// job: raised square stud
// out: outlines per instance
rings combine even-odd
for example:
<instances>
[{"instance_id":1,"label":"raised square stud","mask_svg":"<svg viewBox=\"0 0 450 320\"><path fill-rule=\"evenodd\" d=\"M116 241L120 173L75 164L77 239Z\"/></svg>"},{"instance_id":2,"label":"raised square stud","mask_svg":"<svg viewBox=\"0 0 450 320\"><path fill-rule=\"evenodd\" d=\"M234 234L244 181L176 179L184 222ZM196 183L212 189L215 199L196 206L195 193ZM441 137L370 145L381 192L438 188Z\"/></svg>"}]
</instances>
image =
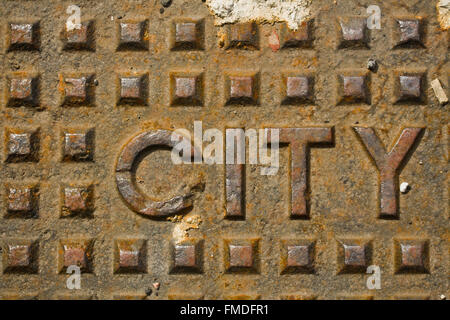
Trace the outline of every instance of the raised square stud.
<instances>
[{"instance_id":1,"label":"raised square stud","mask_svg":"<svg viewBox=\"0 0 450 320\"><path fill-rule=\"evenodd\" d=\"M39 130L29 131L18 130L10 129L12 130L7 129L6 134L6 161L11 163L16 162L39 162Z\"/></svg>"},{"instance_id":2,"label":"raised square stud","mask_svg":"<svg viewBox=\"0 0 450 320\"><path fill-rule=\"evenodd\" d=\"M146 250L146 241L138 239L128 240L117 240L115 246L115 252L114 273L146 273L146 259L147 255Z\"/></svg>"},{"instance_id":3,"label":"raised square stud","mask_svg":"<svg viewBox=\"0 0 450 320\"><path fill-rule=\"evenodd\" d=\"M202 273L203 247L203 241L191 241L189 242L179 243L172 245L172 260L171 273Z\"/></svg>"},{"instance_id":4,"label":"raised square stud","mask_svg":"<svg viewBox=\"0 0 450 320\"><path fill-rule=\"evenodd\" d=\"M395 88L395 92L396 98L395 103L400 104L405 103L420 104L424 104L426 99L426 94L424 89L426 88L426 78L424 74L418 73L403 73L395 76L396 78Z\"/></svg>"},{"instance_id":5,"label":"raised square stud","mask_svg":"<svg viewBox=\"0 0 450 320\"><path fill-rule=\"evenodd\" d=\"M18 107L23 106L30 107L34 107L38 106L39 102L39 77L27 77L15 76L8 79L9 88L8 91L8 96L7 107Z\"/></svg>"},{"instance_id":6,"label":"raised square stud","mask_svg":"<svg viewBox=\"0 0 450 320\"><path fill-rule=\"evenodd\" d=\"M63 161L68 162L80 162L93 161L94 157L94 135L95 137L94 129L90 129L85 131L80 131L68 130L63 133Z\"/></svg>"},{"instance_id":7,"label":"raised square stud","mask_svg":"<svg viewBox=\"0 0 450 320\"><path fill-rule=\"evenodd\" d=\"M189 106L202 106L203 102L203 78L202 74L193 75L183 74L172 74L171 77L171 105L176 106L180 106L184 105Z\"/></svg>"},{"instance_id":8,"label":"raised square stud","mask_svg":"<svg viewBox=\"0 0 450 320\"><path fill-rule=\"evenodd\" d=\"M94 76L90 75L91 76L82 76L74 77L72 76L62 77L60 84L61 87L64 91L63 101L62 106L89 106L93 104L94 100L94 89L95 87L93 81Z\"/></svg>"},{"instance_id":9,"label":"raised square stud","mask_svg":"<svg viewBox=\"0 0 450 320\"><path fill-rule=\"evenodd\" d=\"M94 27L94 21L85 21L80 24L79 28L74 28L69 31L66 25L63 32L62 40L64 45L63 48L65 50L80 50L93 51L95 50Z\"/></svg>"},{"instance_id":10,"label":"raised square stud","mask_svg":"<svg viewBox=\"0 0 450 320\"><path fill-rule=\"evenodd\" d=\"M246 23L242 23L234 24L229 25L229 43L227 48L231 48L249 50L255 50L259 49L259 41L258 28L255 23L251 22Z\"/></svg>"},{"instance_id":11,"label":"raised square stud","mask_svg":"<svg viewBox=\"0 0 450 320\"><path fill-rule=\"evenodd\" d=\"M39 190L37 186L11 186L7 185L6 188L7 200L6 198L7 208L7 212L5 217L10 218L27 218L36 217L38 213L38 206Z\"/></svg>"},{"instance_id":12,"label":"raised square stud","mask_svg":"<svg viewBox=\"0 0 450 320\"><path fill-rule=\"evenodd\" d=\"M203 19L199 21L177 21L173 23L172 37L171 42L171 46L172 50L204 50L204 24Z\"/></svg>"},{"instance_id":13,"label":"raised square stud","mask_svg":"<svg viewBox=\"0 0 450 320\"><path fill-rule=\"evenodd\" d=\"M7 242L4 249L3 254L3 273L18 273L20 274L37 273L38 269L38 260L37 258L38 244L32 241L23 240L25 241L15 241Z\"/></svg>"},{"instance_id":14,"label":"raised square stud","mask_svg":"<svg viewBox=\"0 0 450 320\"><path fill-rule=\"evenodd\" d=\"M86 187L64 187L62 193L63 203L61 211L61 217L91 217L94 210L93 188L91 185Z\"/></svg>"},{"instance_id":15,"label":"raised square stud","mask_svg":"<svg viewBox=\"0 0 450 320\"><path fill-rule=\"evenodd\" d=\"M395 48L424 48L424 21L421 19L402 19L400 18L395 20L395 30L394 34Z\"/></svg>"},{"instance_id":16,"label":"raised square stud","mask_svg":"<svg viewBox=\"0 0 450 320\"><path fill-rule=\"evenodd\" d=\"M148 50L149 37L148 30L148 21L147 20L140 22L119 22L119 42L118 51L124 51L130 50L137 51Z\"/></svg>"},{"instance_id":17,"label":"raised square stud","mask_svg":"<svg viewBox=\"0 0 450 320\"><path fill-rule=\"evenodd\" d=\"M370 94L370 78L366 75L338 75L338 90L339 96L338 105L347 104L352 104L359 103L370 104L371 99Z\"/></svg>"},{"instance_id":18,"label":"raised square stud","mask_svg":"<svg viewBox=\"0 0 450 320\"><path fill-rule=\"evenodd\" d=\"M258 103L259 77L258 73L254 75L228 75L226 80L227 100L226 105L257 105Z\"/></svg>"},{"instance_id":19,"label":"raised square stud","mask_svg":"<svg viewBox=\"0 0 450 320\"><path fill-rule=\"evenodd\" d=\"M225 240L225 268L227 273L259 273L259 241L256 239L252 239L250 240Z\"/></svg>"},{"instance_id":20,"label":"raised square stud","mask_svg":"<svg viewBox=\"0 0 450 320\"><path fill-rule=\"evenodd\" d=\"M408 273L429 273L429 241L425 240L396 240L394 245L395 251L395 269L397 274Z\"/></svg>"},{"instance_id":21,"label":"raised square stud","mask_svg":"<svg viewBox=\"0 0 450 320\"><path fill-rule=\"evenodd\" d=\"M303 273L307 274L314 273L314 255L315 243L310 241L304 240L283 240L281 243L281 274L286 274Z\"/></svg>"},{"instance_id":22,"label":"raised square stud","mask_svg":"<svg viewBox=\"0 0 450 320\"><path fill-rule=\"evenodd\" d=\"M34 50L39 50L40 46L40 26L39 22L34 23L8 23L9 35L8 40L9 44L8 49L10 51L18 51L23 50L27 51Z\"/></svg>"},{"instance_id":23,"label":"raised square stud","mask_svg":"<svg viewBox=\"0 0 450 320\"><path fill-rule=\"evenodd\" d=\"M338 274L346 274L361 273L365 273L367 268L371 264L372 258L372 246L371 241L357 240L344 240L342 241L338 241Z\"/></svg>"},{"instance_id":24,"label":"raised square stud","mask_svg":"<svg viewBox=\"0 0 450 320\"><path fill-rule=\"evenodd\" d=\"M119 94L118 105L139 105L143 106L147 105L148 89L148 75L141 75L143 76L119 77Z\"/></svg>"},{"instance_id":25,"label":"raised square stud","mask_svg":"<svg viewBox=\"0 0 450 320\"><path fill-rule=\"evenodd\" d=\"M339 38L339 48L365 49L369 49L369 31L367 27L367 19L362 17L341 17L338 19L339 31L340 29Z\"/></svg>"},{"instance_id":26,"label":"raised square stud","mask_svg":"<svg viewBox=\"0 0 450 320\"><path fill-rule=\"evenodd\" d=\"M82 272L89 273L93 273L93 241L89 240L81 239L77 239L73 240L65 240L61 241L59 251L59 272L62 273L66 272L67 268L74 266L79 267Z\"/></svg>"},{"instance_id":27,"label":"raised square stud","mask_svg":"<svg viewBox=\"0 0 450 320\"><path fill-rule=\"evenodd\" d=\"M299 26L297 30L292 30L285 24L283 24L281 33L282 45L282 49L295 48L311 48L313 45L313 20L302 22Z\"/></svg>"},{"instance_id":28,"label":"raised square stud","mask_svg":"<svg viewBox=\"0 0 450 320\"><path fill-rule=\"evenodd\" d=\"M281 104L287 105L304 104L309 103L313 103L313 87L314 81L313 77L308 76L296 75L289 75L283 77L283 82L284 98Z\"/></svg>"}]
</instances>

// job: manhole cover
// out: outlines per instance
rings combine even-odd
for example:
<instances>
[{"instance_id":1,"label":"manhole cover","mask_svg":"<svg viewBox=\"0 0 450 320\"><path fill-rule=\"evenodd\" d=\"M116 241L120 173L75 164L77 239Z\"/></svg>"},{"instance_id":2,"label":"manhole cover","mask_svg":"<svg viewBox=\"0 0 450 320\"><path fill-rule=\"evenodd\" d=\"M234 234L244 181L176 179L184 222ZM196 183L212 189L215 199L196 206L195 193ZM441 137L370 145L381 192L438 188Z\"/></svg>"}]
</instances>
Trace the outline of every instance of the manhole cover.
<instances>
[{"instance_id":1,"label":"manhole cover","mask_svg":"<svg viewBox=\"0 0 450 320\"><path fill-rule=\"evenodd\" d=\"M317 1L309 7L309 19L293 32L285 22L263 23L240 21L219 26L207 3L221 1L175 1L163 7L159 1L1 1L1 129L4 136L1 150L0 297L6 299L203 299L283 299L398 298L439 299L448 295L448 155L448 108L444 100L449 93L448 33L440 28L435 1L369 1ZM176 128L197 143L191 151L196 163L176 164L173 149L185 140L173 140ZM237 148L235 162L228 162L224 154L235 140L232 135L248 137L245 149ZM265 163L260 142L266 134L273 150ZM279 142L279 158L274 150Z\"/></svg>"}]
</instances>

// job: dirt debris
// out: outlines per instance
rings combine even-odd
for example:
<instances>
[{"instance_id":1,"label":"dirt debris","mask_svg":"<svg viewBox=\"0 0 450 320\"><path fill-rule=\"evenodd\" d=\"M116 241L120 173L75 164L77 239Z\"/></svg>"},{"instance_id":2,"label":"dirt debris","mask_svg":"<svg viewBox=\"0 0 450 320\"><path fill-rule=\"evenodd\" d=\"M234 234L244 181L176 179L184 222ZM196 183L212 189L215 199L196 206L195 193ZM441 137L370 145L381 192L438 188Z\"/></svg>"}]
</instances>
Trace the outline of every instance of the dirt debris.
<instances>
[{"instance_id":1,"label":"dirt debris","mask_svg":"<svg viewBox=\"0 0 450 320\"><path fill-rule=\"evenodd\" d=\"M437 5L438 17L440 25L443 30L447 30L450 26L450 0L440 0Z\"/></svg>"},{"instance_id":2,"label":"dirt debris","mask_svg":"<svg viewBox=\"0 0 450 320\"><path fill-rule=\"evenodd\" d=\"M202 218L198 215L189 215L185 216L178 216L170 217L167 219L175 224L172 234L173 239L174 243L180 243L185 241L189 239L188 231L194 229L198 229L200 224L202 223Z\"/></svg>"},{"instance_id":3,"label":"dirt debris","mask_svg":"<svg viewBox=\"0 0 450 320\"><path fill-rule=\"evenodd\" d=\"M448 98L439 80L440 79L435 79L431 82L431 86L438 100L441 105L444 105L448 103Z\"/></svg>"}]
</instances>

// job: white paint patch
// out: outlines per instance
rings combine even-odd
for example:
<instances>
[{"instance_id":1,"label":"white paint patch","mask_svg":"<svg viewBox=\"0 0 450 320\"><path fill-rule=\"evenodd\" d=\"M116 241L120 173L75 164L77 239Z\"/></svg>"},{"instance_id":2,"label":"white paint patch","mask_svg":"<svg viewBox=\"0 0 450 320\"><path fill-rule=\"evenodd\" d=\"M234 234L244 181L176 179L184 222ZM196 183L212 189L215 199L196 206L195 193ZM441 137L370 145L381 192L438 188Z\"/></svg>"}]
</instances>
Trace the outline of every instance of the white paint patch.
<instances>
[{"instance_id":1,"label":"white paint patch","mask_svg":"<svg viewBox=\"0 0 450 320\"><path fill-rule=\"evenodd\" d=\"M446 29L450 28L450 0L440 0L437 5L438 15L439 21L442 29L446 30Z\"/></svg>"},{"instance_id":2,"label":"white paint patch","mask_svg":"<svg viewBox=\"0 0 450 320\"><path fill-rule=\"evenodd\" d=\"M186 217L177 216L167 219L175 223L172 235L174 243L180 243L189 239L188 231L192 229L198 229L202 221L199 215L194 215L190 216L184 216Z\"/></svg>"},{"instance_id":3,"label":"white paint patch","mask_svg":"<svg viewBox=\"0 0 450 320\"><path fill-rule=\"evenodd\" d=\"M300 24L310 17L310 8L312 0L286 0L282 1L278 0L207 0L207 5L216 17L215 24L220 25L228 23L246 22L250 21L269 22L286 22L290 29L297 30Z\"/></svg>"}]
</instances>

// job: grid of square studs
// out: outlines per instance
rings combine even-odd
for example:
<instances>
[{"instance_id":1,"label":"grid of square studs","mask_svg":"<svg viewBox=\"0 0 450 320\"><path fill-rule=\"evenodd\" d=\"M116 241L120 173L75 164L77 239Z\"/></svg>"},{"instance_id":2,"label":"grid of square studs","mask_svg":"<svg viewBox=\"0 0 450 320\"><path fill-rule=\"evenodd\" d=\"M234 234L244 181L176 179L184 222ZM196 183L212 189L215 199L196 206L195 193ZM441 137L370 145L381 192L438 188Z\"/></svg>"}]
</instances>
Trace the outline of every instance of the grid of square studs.
<instances>
[{"instance_id":1,"label":"grid of square studs","mask_svg":"<svg viewBox=\"0 0 450 320\"><path fill-rule=\"evenodd\" d=\"M258 239L225 239L223 248L224 260L224 272L234 274L260 274L261 250ZM394 258L395 274L425 274L430 273L430 247L429 240L419 239L394 239L394 247L393 254ZM317 254L314 241L301 239L289 239L280 241L280 274L312 274L316 273L315 258ZM372 241L361 239L337 240L337 274L365 274L368 266L372 264ZM147 273L147 240L141 239L116 239L114 243L114 274ZM3 273L36 273L38 269L38 254L39 242L32 240L12 240L5 243L3 258ZM64 272L69 267L74 265L79 267L86 273L94 273L94 241L90 239L68 239L59 241L58 258L58 272ZM173 274L203 273L203 267L204 247L203 240L191 240L190 242L171 244L172 258L168 273Z\"/></svg>"},{"instance_id":2,"label":"grid of square studs","mask_svg":"<svg viewBox=\"0 0 450 320\"><path fill-rule=\"evenodd\" d=\"M28 105L33 106L38 105L39 89L39 77L29 77L20 79L15 78L10 80L10 85L8 106ZM10 24L9 50L40 50L39 23ZM427 270L428 243L420 242L415 244L400 243L396 252L400 257L399 270ZM185 22L176 23L173 50L201 50L203 37L202 22ZM140 22L124 23L120 25L120 40L118 50L144 50L148 48L145 30L148 21ZM397 19L398 28L398 42L394 47L424 47L423 30L423 21L414 19ZM259 36L257 27L253 23L229 27L230 42L228 48L251 50L259 50ZM254 86L257 81L253 76L236 75L229 78L230 84L229 99L248 99L249 104L257 104L256 97L258 88ZM408 75L398 75L398 101L414 101L421 102L423 87L423 75ZM79 33L70 33L66 29L65 50L94 50L94 25L92 21L83 23ZM369 48L366 35L368 26L348 19L346 24L340 22L342 30L343 48L362 46ZM83 76L78 78L66 78L64 82L70 86L65 91L64 101L82 105L89 101L88 86L89 78ZM145 81L138 77L129 77L120 79L121 89L121 97L145 106L146 93ZM353 101L370 103L366 95L366 76L342 76L343 88L343 96ZM255 254L252 245L229 245L230 265L235 267L253 268ZM197 76L178 77L175 82L175 98L201 99L201 89L197 89ZM286 97L302 100L311 95L308 77L300 75L287 79ZM32 245L10 245L11 256L9 262L13 267L24 267L27 271L32 255ZM366 245L344 245L344 265L367 265ZM309 25L305 25L297 32L286 31L284 48L311 46ZM16 200L12 197L11 211L24 212L32 209L32 188L25 188L16 192L23 200ZM287 248L291 264L305 265L310 262L311 257L303 257L309 254L309 247L305 245L294 245ZM174 249L184 258L179 258L175 255L175 264L187 266L195 266L193 255L196 249L194 245L179 245ZM31 134L13 134L12 139L17 141L18 147L11 147L20 156L27 156L32 153ZM88 266L86 251L88 246L71 248L66 245L64 251L68 252L64 259L74 259L84 267ZM78 207L73 212L88 207L87 203L81 204L81 188L75 192L79 197L67 207ZM87 138L82 135L73 134L82 140ZM136 251L131 250L131 255L136 257ZM84 146L85 155L88 148Z\"/></svg>"},{"instance_id":3,"label":"grid of square studs","mask_svg":"<svg viewBox=\"0 0 450 320\"><path fill-rule=\"evenodd\" d=\"M6 130L5 149L5 162L40 162L40 128L28 130L11 128ZM8 75L5 82L7 86L6 107L40 107L40 89L41 83L39 74L33 73L16 72ZM39 205L39 185L19 185L7 185L7 205L5 217L24 218L33 218L38 217ZM62 75L60 85L62 89L62 106L88 106L94 103L94 75L82 75ZM40 33L40 22L20 23L8 23L7 45L8 51L37 51L41 50ZM93 161L94 142L93 137L93 128L86 131L75 132L71 130L64 132L63 143L63 161L79 162L84 161ZM74 215L82 216L93 212L93 206L92 185L83 187L65 188L62 194L61 217ZM81 28L70 30L65 29L62 34L63 50L95 50L94 21L86 21L81 24Z\"/></svg>"},{"instance_id":4,"label":"grid of square studs","mask_svg":"<svg viewBox=\"0 0 450 320\"><path fill-rule=\"evenodd\" d=\"M185 50L204 50L205 28L203 19L178 19L171 22L169 48L176 51ZM418 17L396 17L391 20L393 49L410 48L424 48L426 20ZM338 49L370 49L370 33L366 19L356 16L342 16L337 18L338 42ZM117 51L149 50L149 19L144 20L125 20L117 23ZM370 104L370 82L367 76L362 76L355 74L338 74L338 104L357 103ZM40 38L41 29L39 21L24 23L8 23L8 47L10 51L25 50L40 50ZM139 76L125 77L119 76L118 97L117 105L148 105L148 76ZM8 106L37 106L39 102L39 77L10 78ZM252 50L260 50L260 37L258 27L254 22L229 25L226 29L228 34L225 49ZM424 75L401 75L395 74L396 94L394 103L407 103L424 104L426 81ZM226 86L227 105L258 105L258 95L257 78L245 79L247 75L237 75L230 81L236 85ZM92 82L93 76L65 77L63 105L92 105L94 93ZM62 34L63 50L95 50L95 20L82 21L80 28L69 30L65 27ZM202 106L203 83L196 80L180 78L175 83L174 95L171 99L171 105L191 105ZM312 48L314 40L314 19L300 25L298 30L294 31L283 25L281 29L281 48ZM281 100L281 104L296 104L314 103L313 91L293 93L289 88L293 86L288 84ZM293 84L296 80L290 76L287 81ZM306 77L306 75L298 75L298 80ZM191 89L189 92L183 89Z\"/></svg>"}]
</instances>

